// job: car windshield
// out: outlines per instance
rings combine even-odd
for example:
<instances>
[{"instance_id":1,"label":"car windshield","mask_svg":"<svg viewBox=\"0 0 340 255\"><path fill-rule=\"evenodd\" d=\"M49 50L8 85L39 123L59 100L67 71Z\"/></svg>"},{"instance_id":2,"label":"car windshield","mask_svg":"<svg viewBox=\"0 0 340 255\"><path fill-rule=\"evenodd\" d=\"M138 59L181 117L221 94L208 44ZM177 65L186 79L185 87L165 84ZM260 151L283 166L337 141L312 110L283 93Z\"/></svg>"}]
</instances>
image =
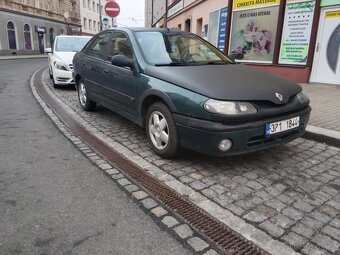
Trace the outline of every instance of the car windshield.
<instances>
[{"instance_id":1,"label":"car windshield","mask_svg":"<svg viewBox=\"0 0 340 255\"><path fill-rule=\"evenodd\" d=\"M158 66L167 65L193 65L216 64L225 64L232 63L232 61L217 49L194 34L187 34L176 32L169 32L152 31L148 32L136 32L136 37L148 63Z\"/></svg>"},{"instance_id":2,"label":"car windshield","mask_svg":"<svg viewBox=\"0 0 340 255\"><path fill-rule=\"evenodd\" d=\"M90 39L89 37L82 37L78 36L80 37L59 37L56 42L56 46L55 50L59 52L77 52L81 50L84 46Z\"/></svg>"}]
</instances>

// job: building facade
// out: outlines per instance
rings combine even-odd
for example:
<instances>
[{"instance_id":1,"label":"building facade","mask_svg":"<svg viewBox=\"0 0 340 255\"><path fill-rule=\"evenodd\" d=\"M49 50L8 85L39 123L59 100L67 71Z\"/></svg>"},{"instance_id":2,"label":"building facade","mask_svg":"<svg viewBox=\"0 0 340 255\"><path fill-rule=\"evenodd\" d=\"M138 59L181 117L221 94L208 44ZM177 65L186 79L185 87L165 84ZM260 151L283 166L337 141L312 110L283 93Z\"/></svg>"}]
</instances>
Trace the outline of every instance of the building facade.
<instances>
[{"instance_id":1,"label":"building facade","mask_svg":"<svg viewBox=\"0 0 340 255\"><path fill-rule=\"evenodd\" d=\"M167 27L193 32L205 38L225 53L234 57L236 61L283 76L291 80L299 82L316 82L336 84L340 85L340 0L201 0L169 0L167 11ZM164 19L156 21L153 26L164 26ZM146 1L146 8L150 8L150 1ZM151 10L151 15L156 11Z\"/></svg>"},{"instance_id":2,"label":"building facade","mask_svg":"<svg viewBox=\"0 0 340 255\"><path fill-rule=\"evenodd\" d=\"M78 0L0 0L0 23L2 27L0 30L0 55L25 54L44 54L44 49L52 46L56 35L63 34L76 34L80 32L80 13Z\"/></svg>"},{"instance_id":3,"label":"building facade","mask_svg":"<svg viewBox=\"0 0 340 255\"><path fill-rule=\"evenodd\" d=\"M116 20L115 18L113 19L109 17L105 14L104 8L106 1L102 0L80 0L80 14L82 26L82 34L85 35L93 35L97 33L102 30L104 30L111 27L115 27ZM100 20L101 17L101 22Z\"/></svg>"}]
</instances>

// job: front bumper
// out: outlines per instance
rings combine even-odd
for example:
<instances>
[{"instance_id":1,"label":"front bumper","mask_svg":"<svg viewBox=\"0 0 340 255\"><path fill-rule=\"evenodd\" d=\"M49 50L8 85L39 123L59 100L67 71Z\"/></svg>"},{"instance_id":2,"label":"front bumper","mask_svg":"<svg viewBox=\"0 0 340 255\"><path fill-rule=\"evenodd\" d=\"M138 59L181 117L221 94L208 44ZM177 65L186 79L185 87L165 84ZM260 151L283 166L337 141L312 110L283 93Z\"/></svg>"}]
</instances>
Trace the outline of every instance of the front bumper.
<instances>
[{"instance_id":1,"label":"front bumper","mask_svg":"<svg viewBox=\"0 0 340 255\"><path fill-rule=\"evenodd\" d=\"M302 110L282 116L261 120L235 124L226 124L192 118L176 114L173 115L179 131L180 142L182 147L206 154L217 156L239 155L265 149L272 147L281 145L291 141L303 135L310 116L311 107L309 106ZM299 127L283 132L269 136L266 136L265 131L265 124L292 118L300 115L300 123ZM224 153L217 148L222 139L230 139L232 142L232 147Z\"/></svg>"},{"instance_id":2,"label":"front bumper","mask_svg":"<svg viewBox=\"0 0 340 255\"><path fill-rule=\"evenodd\" d=\"M72 74L72 71L59 70L59 69L54 68L53 71L53 78L55 83L59 85L68 85L75 84L74 81Z\"/></svg>"}]
</instances>

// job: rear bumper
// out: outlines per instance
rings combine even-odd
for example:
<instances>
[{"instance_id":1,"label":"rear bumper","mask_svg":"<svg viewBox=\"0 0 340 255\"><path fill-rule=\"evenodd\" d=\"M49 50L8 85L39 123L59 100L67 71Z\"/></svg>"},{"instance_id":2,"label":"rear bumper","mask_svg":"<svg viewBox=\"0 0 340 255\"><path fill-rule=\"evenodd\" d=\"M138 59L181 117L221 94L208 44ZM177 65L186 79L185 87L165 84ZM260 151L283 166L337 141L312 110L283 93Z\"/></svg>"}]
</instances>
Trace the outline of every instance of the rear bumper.
<instances>
[{"instance_id":1,"label":"rear bumper","mask_svg":"<svg viewBox=\"0 0 340 255\"><path fill-rule=\"evenodd\" d=\"M180 115L174 114L175 121L178 127L181 145L182 147L206 154L218 156L239 155L265 149L272 147L281 145L291 141L303 135L310 116L311 107L309 106L302 110L289 114L275 118L266 119L257 121L247 122L239 124L226 124L192 118ZM265 130L265 124L300 116L300 123L299 127L280 133L266 137ZM217 148L222 139L228 139L232 141L232 147L224 153Z\"/></svg>"}]
</instances>

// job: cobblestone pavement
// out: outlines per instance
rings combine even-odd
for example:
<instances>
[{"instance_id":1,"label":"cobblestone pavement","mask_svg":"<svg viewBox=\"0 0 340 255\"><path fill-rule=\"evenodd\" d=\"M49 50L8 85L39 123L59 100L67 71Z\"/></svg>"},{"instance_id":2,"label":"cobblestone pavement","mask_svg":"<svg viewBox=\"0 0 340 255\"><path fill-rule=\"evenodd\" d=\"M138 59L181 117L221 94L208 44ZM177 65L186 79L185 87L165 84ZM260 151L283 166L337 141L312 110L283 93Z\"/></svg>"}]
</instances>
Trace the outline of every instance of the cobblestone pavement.
<instances>
[{"instance_id":1,"label":"cobblestone pavement","mask_svg":"<svg viewBox=\"0 0 340 255\"><path fill-rule=\"evenodd\" d=\"M309 124L319 127L325 128L331 130L340 131L340 85L310 84L302 84L304 90L311 100L311 105L313 109L311 115L310 119Z\"/></svg>"},{"instance_id":2,"label":"cobblestone pavement","mask_svg":"<svg viewBox=\"0 0 340 255\"><path fill-rule=\"evenodd\" d=\"M172 181L175 190L181 189L183 194L190 194L191 201L207 201L207 211L212 210L209 205L216 203L257 228L267 233L274 239L287 244L297 252L304 254L340 254L340 149L300 138L282 147L242 156L223 158L209 157L185 150L179 158L171 160L165 160L154 154L148 144L144 130L112 112L100 106L96 112L85 112L81 109L74 89L60 89L54 90L45 72L44 78L51 90L85 120L114 140L128 148L148 161L154 170L153 174L163 181Z\"/></svg>"}]
</instances>

